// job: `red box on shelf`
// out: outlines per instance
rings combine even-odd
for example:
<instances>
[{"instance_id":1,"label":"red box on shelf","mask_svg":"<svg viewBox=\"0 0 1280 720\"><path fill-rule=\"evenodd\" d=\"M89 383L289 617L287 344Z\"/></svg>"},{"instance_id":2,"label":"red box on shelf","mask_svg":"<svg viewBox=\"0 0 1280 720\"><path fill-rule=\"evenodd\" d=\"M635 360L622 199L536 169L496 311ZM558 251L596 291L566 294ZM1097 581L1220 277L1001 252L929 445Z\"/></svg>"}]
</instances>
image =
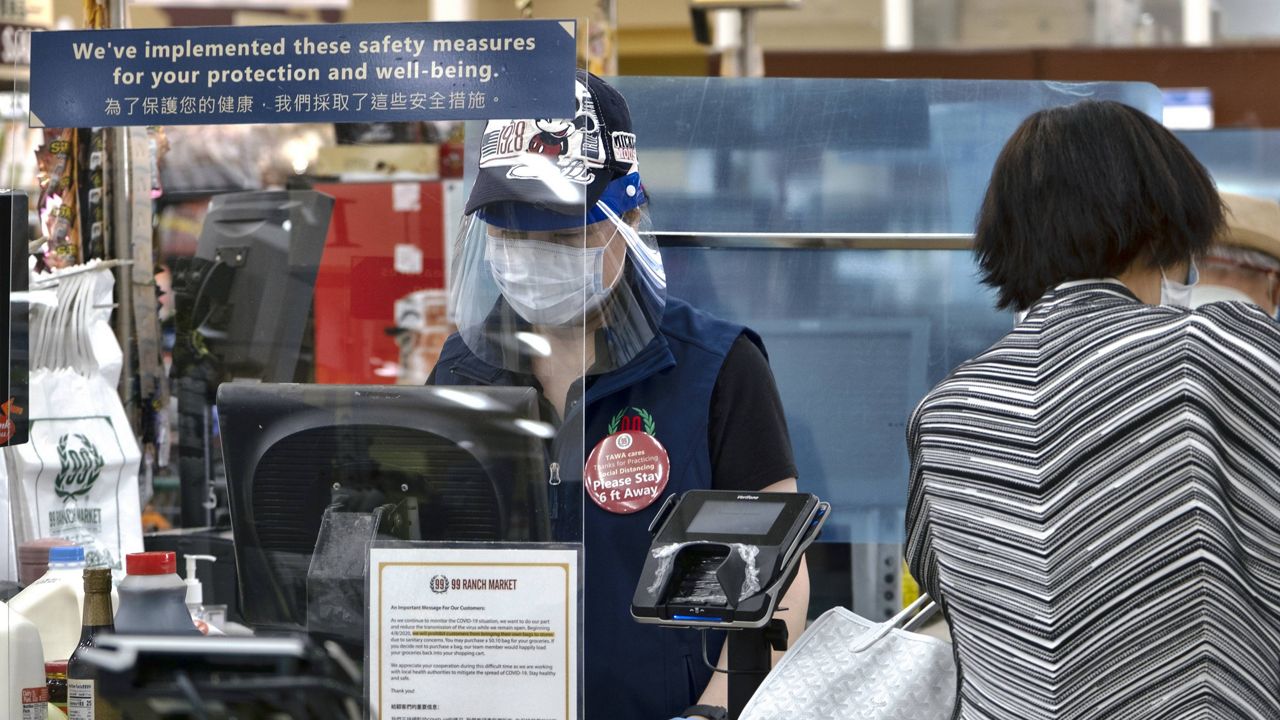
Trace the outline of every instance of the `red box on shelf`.
<instances>
[{"instance_id":1,"label":"red box on shelf","mask_svg":"<svg viewBox=\"0 0 1280 720\"><path fill-rule=\"evenodd\" d=\"M420 290L444 290L446 282L446 248L443 188L441 181L342 183L315 184L314 189L335 198L335 206L316 283L314 301L315 381L327 384L393 384L400 377L401 350L396 340L396 301Z\"/></svg>"}]
</instances>

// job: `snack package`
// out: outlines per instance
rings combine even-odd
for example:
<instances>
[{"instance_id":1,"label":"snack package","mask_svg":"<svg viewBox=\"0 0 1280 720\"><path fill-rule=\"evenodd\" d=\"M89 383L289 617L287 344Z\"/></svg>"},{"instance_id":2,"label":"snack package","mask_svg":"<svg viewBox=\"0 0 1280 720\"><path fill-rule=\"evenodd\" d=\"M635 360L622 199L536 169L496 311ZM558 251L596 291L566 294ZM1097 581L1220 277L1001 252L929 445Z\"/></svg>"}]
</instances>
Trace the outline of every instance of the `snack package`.
<instances>
[{"instance_id":1,"label":"snack package","mask_svg":"<svg viewBox=\"0 0 1280 720\"><path fill-rule=\"evenodd\" d=\"M76 210L77 204L74 177L75 173L74 150L74 129L45 129L45 146L37 150L38 177L41 189L39 208L42 229L45 233L47 245L44 264L53 268L68 267L81 261L81 250L76 225Z\"/></svg>"}]
</instances>

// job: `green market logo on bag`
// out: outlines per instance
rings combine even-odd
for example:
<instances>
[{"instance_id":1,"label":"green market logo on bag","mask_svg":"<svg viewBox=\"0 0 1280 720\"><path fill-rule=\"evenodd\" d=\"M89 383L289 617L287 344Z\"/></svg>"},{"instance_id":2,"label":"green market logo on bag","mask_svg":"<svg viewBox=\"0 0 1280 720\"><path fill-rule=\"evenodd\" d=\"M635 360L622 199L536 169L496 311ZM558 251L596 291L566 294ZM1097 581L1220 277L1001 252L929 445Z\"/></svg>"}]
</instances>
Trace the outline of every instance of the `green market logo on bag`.
<instances>
[{"instance_id":1,"label":"green market logo on bag","mask_svg":"<svg viewBox=\"0 0 1280 720\"><path fill-rule=\"evenodd\" d=\"M656 434L656 424L652 416L647 410L637 407L624 407L610 421L607 434L611 435L621 432L638 432L642 431L651 436ZM629 414L628 411L634 411L634 414Z\"/></svg>"},{"instance_id":2,"label":"green market logo on bag","mask_svg":"<svg viewBox=\"0 0 1280 720\"><path fill-rule=\"evenodd\" d=\"M61 464L61 469L54 483L56 496L65 501L88 495L104 467L104 460L96 447L83 433L63 434L58 441L57 451Z\"/></svg>"}]
</instances>

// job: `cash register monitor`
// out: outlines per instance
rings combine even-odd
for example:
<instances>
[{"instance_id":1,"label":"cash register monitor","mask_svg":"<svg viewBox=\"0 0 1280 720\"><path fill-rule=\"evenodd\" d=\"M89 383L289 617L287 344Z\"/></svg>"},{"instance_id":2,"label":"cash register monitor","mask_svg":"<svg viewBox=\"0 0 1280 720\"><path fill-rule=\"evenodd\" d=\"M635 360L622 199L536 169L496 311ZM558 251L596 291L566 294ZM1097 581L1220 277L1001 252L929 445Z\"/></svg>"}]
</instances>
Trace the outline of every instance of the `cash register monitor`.
<instances>
[{"instance_id":1,"label":"cash register monitor","mask_svg":"<svg viewBox=\"0 0 1280 720\"><path fill-rule=\"evenodd\" d=\"M337 502L343 511L367 513L388 505L395 509L385 514L379 537L437 541L541 541L551 539L545 492L544 443L555 431L539 419L537 392L530 388L305 385L240 382L221 385L217 400L243 616L249 625L263 629L301 630L307 627L307 574L326 508Z\"/></svg>"},{"instance_id":2,"label":"cash register monitor","mask_svg":"<svg viewBox=\"0 0 1280 720\"><path fill-rule=\"evenodd\" d=\"M293 191L252 191L216 195L210 203L192 264L191 278L178 293L182 309L191 314L195 332L202 336L203 344L219 359L226 379L250 378L271 382L294 381L311 305L315 283L335 200L317 191Z\"/></svg>"}]
</instances>

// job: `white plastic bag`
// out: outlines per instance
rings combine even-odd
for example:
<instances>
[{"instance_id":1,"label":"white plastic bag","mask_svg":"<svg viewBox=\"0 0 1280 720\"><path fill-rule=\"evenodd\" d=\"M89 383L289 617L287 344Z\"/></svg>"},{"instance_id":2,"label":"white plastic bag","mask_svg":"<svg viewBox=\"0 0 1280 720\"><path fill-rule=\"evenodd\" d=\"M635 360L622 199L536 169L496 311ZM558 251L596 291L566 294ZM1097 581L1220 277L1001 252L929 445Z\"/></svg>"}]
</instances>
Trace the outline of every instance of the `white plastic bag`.
<instances>
[{"instance_id":1,"label":"white plastic bag","mask_svg":"<svg viewBox=\"0 0 1280 720\"><path fill-rule=\"evenodd\" d=\"M32 308L32 369L30 377L30 442L7 449L11 463L17 543L44 537L62 537L85 547L87 563L122 570L124 554L143 550L138 475L141 453L116 389L120 368L120 349L108 324L113 279L110 273L88 267L63 271L56 276L57 306Z\"/></svg>"}]
</instances>

